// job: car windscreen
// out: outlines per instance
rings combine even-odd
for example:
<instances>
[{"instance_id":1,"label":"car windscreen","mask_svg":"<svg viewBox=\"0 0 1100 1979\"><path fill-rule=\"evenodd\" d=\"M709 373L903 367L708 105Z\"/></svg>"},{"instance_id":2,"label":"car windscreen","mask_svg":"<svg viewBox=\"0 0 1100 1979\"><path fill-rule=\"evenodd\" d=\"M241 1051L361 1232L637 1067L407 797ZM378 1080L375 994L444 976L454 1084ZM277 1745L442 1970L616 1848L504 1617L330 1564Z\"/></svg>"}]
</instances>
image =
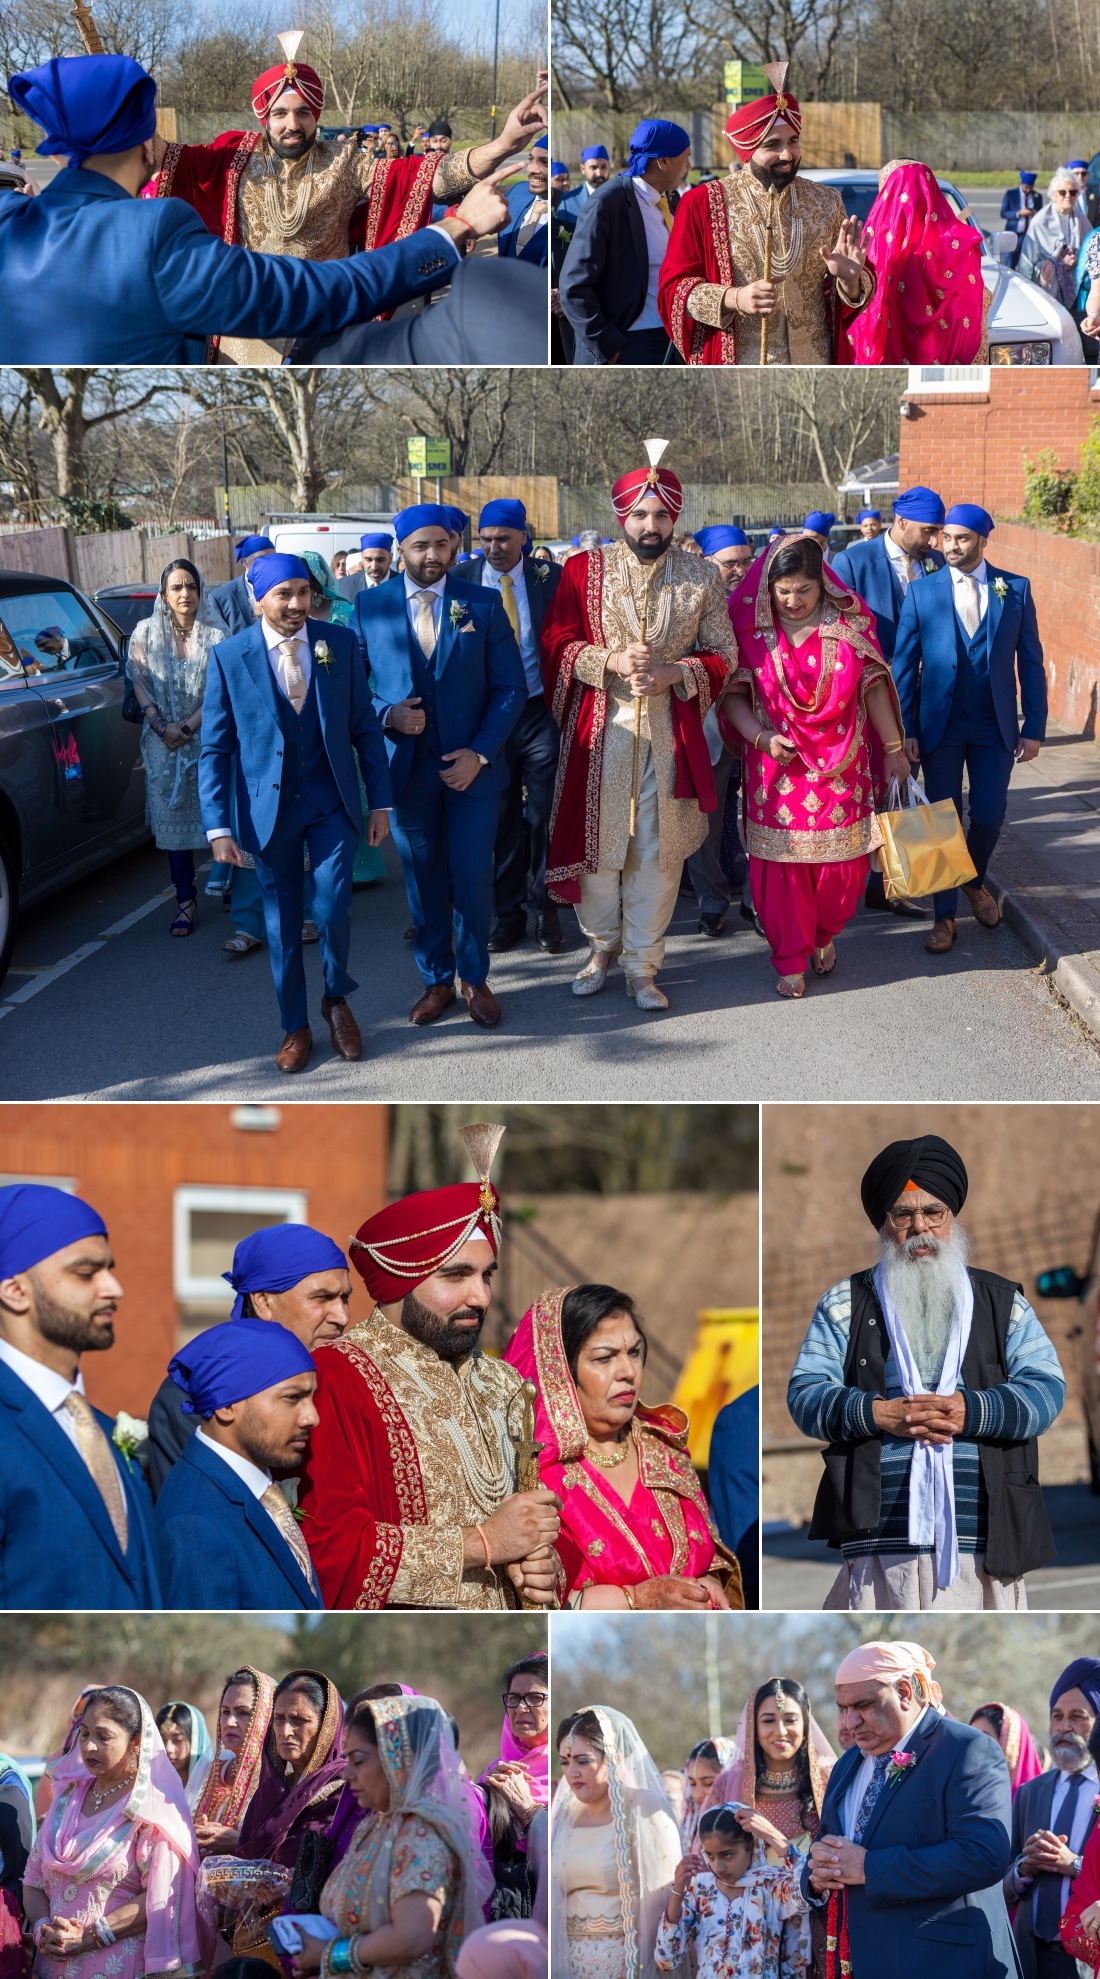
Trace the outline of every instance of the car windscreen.
<instances>
[{"instance_id":1,"label":"car windscreen","mask_svg":"<svg viewBox=\"0 0 1100 1979\"><path fill-rule=\"evenodd\" d=\"M151 593L144 596L111 595L97 599L99 607L125 635L129 635L140 621L152 616L157 594Z\"/></svg>"},{"instance_id":2,"label":"car windscreen","mask_svg":"<svg viewBox=\"0 0 1100 1979\"><path fill-rule=\"evenodd\" d=\"M78 596L59 589L56 593L43 591L0 596L0 623L19 656L27 675L32 678L106 666L115 667L118 660L106 633L91 616Z\"/></svg>"}]
</instances>

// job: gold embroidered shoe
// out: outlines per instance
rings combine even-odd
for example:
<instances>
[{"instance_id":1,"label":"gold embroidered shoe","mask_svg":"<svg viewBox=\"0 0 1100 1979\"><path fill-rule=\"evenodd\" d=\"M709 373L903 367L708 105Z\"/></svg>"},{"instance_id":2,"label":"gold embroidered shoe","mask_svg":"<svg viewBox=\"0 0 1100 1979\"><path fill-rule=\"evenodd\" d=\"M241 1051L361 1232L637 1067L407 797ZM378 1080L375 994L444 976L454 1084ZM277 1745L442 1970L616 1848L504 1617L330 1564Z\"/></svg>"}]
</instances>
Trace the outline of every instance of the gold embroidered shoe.
<instances>
[{"instance_id":1,"label":"gold embroidered shoe","mask_svg":"<svg viewBox=\"0 0 1100 1979\"><path fill-rule=\"evenodd\" d=\"M581 997L595 995L604 988L609 969L621 951L619 946L610 951L592 950L588 962L573 980L571 986L574 995Z\"/></svg>"},{"instance_id":2,"label":"gold embroidered shoe","mask_svg":"<svg viewBox=\"0 0 1100 1979\"><path fill-rule=\"evenodd\" d=\"M669 1000L651 977L627 981L628 995L632 998L639 1009L652 1011L669 1009Z\"/></svg>"}]
</instances>

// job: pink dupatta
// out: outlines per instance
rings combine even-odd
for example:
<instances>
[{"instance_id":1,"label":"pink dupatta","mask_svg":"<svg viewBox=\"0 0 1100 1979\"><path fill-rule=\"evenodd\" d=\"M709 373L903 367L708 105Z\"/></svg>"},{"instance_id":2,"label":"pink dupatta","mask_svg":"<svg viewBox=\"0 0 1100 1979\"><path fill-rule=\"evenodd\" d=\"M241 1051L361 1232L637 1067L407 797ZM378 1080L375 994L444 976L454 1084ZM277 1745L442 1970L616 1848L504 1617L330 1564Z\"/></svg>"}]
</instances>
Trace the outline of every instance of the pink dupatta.
<instances>
[{"instance_id":1,"label":"pink dupatta","mask_svg":"<svg viewBox=\"0 0 1100 1979\"><path fill-rule=\"evenodd\" d=\"M985 292L981 271L982 236L969 222L957 218L930 168L914 161L892 160L881 170L878 195L867 218L868 258L878 280L868 305L843 329L856 364L895 365L925 363L968 365L976 361L983 339Z\"/></svg>"},{"instance_id":2,"label":"pink dupatta","mask_svg":"<svg viewBox=\"0 0 1100 1979\"><path fill-rule=\"evenodd\" d=\"M1039 1776L1043 1770L1037 1747L1025 1720L1014 1708L995 1700L992 1704L980 1705L972 1714L971 1719L995 1710L1001 1713L1001 1728L998 1741L1004 1754L1009 1773L1013 1800L1023 1785Z\"/></svg>"}]
</instances>

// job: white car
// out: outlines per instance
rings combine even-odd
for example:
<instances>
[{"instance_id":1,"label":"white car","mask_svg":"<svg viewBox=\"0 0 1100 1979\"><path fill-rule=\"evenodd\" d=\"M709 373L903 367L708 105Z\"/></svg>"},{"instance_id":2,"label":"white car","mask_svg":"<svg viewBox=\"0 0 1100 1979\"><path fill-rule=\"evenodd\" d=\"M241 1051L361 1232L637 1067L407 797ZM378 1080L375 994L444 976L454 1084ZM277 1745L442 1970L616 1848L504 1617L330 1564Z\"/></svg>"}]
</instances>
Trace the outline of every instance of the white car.
<instances>
[{"instance_id":1,"label":"white car","mask_svg":"<svg viewBox=\"0 0 1100 1979\"><path fill-rule=\"evenodd\" d=\"M1042 288L1012 271L997 257L1015 247L1016 236L984 233L969 209L962 193L949 181L937 177L937 183L957 215L981 235L983 242L982 276L991 301L987 322L990 365L1082 365L1084 358L1080 335L1069 313ZM799 177L832 186L840 192L849 215L865 222L878 190L878 173L870 170L802 169Z\"/></svg>"},{"instance_id":2,"label":"white car","mask_svg":"<svg viewBox=\"0 0 1100 1979\"><path fill-rule=\"evenodd\" d=\"M338 550L359 553L361 535L371 533L387 533L393 538L392 517L388 514L366 513L350 517L331 514L299 515L273 515L263 518L264 530L281 554L301 555L306 550L321 553L331 565L333 556Z\"/></svg>"}]
</instances>

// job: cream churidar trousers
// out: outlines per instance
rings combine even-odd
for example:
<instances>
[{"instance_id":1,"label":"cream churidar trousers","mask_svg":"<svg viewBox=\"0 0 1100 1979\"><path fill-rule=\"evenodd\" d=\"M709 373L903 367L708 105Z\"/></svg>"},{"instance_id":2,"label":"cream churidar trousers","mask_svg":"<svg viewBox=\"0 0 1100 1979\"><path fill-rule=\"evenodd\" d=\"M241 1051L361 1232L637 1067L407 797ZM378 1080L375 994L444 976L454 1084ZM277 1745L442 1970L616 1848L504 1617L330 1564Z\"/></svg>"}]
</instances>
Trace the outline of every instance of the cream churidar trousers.
<instances>
[{"instance_id":1,"label":"cream churidar trousers","mask_svg":"<svg viewBox=\"0 0 1100 1979\"><path fill-rule=\"evenodd\" d=\"M673 872L661 872L659 856L658 801L656 776L650 747L643 742L645 761L640 779L636 832L629 845L623 870L599 868L595 874L581 875L581 902L576 910L581 929L597 951L611 952L622 942L621 966L632 981L656 976L664 956L664 936L674 910L679 889L682 865Z\"/></svg>"}]
</instances>

